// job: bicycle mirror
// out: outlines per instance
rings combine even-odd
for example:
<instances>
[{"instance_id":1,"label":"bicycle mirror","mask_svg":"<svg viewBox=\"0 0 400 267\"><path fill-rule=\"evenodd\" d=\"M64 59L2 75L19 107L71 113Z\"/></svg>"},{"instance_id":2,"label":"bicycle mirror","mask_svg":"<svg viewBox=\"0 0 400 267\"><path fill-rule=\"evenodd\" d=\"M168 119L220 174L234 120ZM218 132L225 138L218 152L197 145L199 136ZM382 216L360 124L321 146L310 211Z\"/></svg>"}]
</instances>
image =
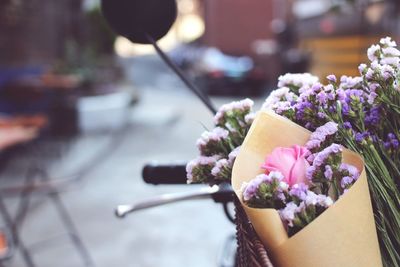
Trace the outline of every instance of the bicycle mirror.
<instances>
[{"instance_id":1,"label":"bicycle mirror","mask_svg":"<svg viewBox=\"0 0 400 267\"><path fill-rule=\"evenodd\" d=\"M148 36L157 41L166 35L175 21L177 16L177 6L175 0L101 0L101 6L103 15L115 32L127 38L134 43L147 44L151 43Z\"/></svg>"}]
</instances>

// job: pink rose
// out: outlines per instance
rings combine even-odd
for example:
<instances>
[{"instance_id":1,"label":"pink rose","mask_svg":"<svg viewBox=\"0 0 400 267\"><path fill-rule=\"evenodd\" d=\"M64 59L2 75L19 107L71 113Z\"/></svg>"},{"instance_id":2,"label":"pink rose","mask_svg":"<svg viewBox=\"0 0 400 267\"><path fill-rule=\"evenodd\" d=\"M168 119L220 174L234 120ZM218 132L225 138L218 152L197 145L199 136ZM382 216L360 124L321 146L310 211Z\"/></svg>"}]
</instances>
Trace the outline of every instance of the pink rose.
<instances>
[{"instance_id":1,"label":"pink rose","mask_svg":"<svg viewBox=\"0 0 400 267\"><path fill-rule=\"evenodd\" d=\"M275 148L270 155L268 155L265 162L261 167L265 169L267 174L273 171L277 171L282 173L285 181L291 186L298 183L303 183L307 184L308 180L306 177L306 169L310 166L305 157L309 155L309 151L307 148L296 145L289 148L281 147Z\"/></svg>"}]
</instances>

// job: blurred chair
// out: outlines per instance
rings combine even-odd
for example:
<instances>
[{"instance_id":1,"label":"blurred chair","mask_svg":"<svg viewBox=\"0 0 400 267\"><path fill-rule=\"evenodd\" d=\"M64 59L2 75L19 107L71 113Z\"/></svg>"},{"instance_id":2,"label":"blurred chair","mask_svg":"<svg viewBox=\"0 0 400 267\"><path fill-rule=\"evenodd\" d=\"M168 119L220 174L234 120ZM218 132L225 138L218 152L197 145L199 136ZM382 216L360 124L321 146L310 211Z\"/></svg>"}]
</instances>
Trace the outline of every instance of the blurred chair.
<instances>
[{"instance_id":1,"label":"blurred chair","mask_svg":"<svg viewBox=\"0 0 400 267\"><path fill-rule=\"evenodd\" d=\"M66 231L64 235L68 236L71 242L81 258L83 265L90 267L95 266L93 261L82 241L75 225L70 215L60 197L60 193L78 179L77 177L61 180L52 180L47 173L45 163L39 160L30 163L30 166L26 173L23 183L16 186L0 187L0 215L5 223L7 231L11 233L10 244L15 244L11 247L20 252L26 266L31 267L37 266L33 259L33 255L36 250L42 250L52 245L54 241L54 238L43 240L27 247L20 231L26 217L30 210L32 197L41 197L45 198L54 206L63 228ZM9 149L22 149L26 146L33 145L25 142L27 142L26 135L17 142L15 137L6 134L3 139L0 135L0 141L7 145L0 152L2 158L15 155L7 155L7 152L13 152ZM18 203L16 209L15 216L6 205L5 198L16 198ZM0 257L0 267L2 263L10 258L11 254L6 257ZM36 153L41 154L40 148Z\"/></svg>"}]
</instances>

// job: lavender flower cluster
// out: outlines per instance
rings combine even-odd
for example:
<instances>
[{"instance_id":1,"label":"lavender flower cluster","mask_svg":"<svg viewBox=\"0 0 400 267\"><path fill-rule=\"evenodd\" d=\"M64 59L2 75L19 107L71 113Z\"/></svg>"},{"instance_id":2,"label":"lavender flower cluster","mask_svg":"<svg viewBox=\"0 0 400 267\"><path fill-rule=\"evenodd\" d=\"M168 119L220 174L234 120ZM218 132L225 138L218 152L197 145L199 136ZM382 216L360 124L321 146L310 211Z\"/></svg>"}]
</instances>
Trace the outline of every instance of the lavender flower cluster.
<instances>
[{"instance_id":1,"label":"lavender flower cluster","mask_svg":"<svg viewBox=\"0 0 400 267\"><path fill-rule=\"evenodd\" d=\"M352 141L357 144L368 145L372 143L378 146L382 146L389 151L392 159L399 155L399 145L400 133L391 125L400 125L400 85L398 79L400 75L399 69L400 65L400 52L396 47L396 43L388 37L381 39L380 44L372 45L367 52L370 64L361 64L359 68L360 76L356 77L343 76L339 79L334 75L327 76L328 84L324 85L318 81L318 78L307 73L303 74L287 74L279 78L278 89L272 92L265 102L263 108L272 110L313 131L327 122L332 121L338 124Z\"/></svg>"},{"instance_id":2,"label":"lavender flower cluster","mask_svg":"<svg viewBox=\"0 0 400 267\"><path fill-rule=\"evenodd\" d=\"M241 101L236 101L222 106L214 117L215 128L210 131L205 131L197 141L197 147L200 153L199 157L189 162L186 167L188 183L200 183L217 184L223 182L230 181L233 164L239 151L241 145L254 119L254 113L252 113L253 102L249 99L245 99Z\"/></svg>"},{"instance_id":3,"label":"lavender flower cluster","mask_svg":"<svg viewBox=\"0 0 400 267\"><path fill-rule=\"evenodd\" d=\"M243 184L242 189L243 199L244 203L250 207L257 208L270 208L277 209L283 222L287 227L289 236L292 236L305 227L321 214L346 192L357 180L359 176L359 172L356 167L342 162L342 147L333 142L338 130L336 123L329 122L324 125L316 129L311 135L306 145L310 152L307 158L308 163L306 170L307 183L300 182L289 186L281 172L277 171L259 175L248 183Z\"/></svg>"},{"instance_id":4,"label":"lavender flower cluster","mask_svg":"<svg viewBox=\"0 0 400 267\"><path fill-rule=\"evenodd\" d=\"M315 135L306 146L313 152L315 147L321 145L327 149L327 143L333 141L357 152L364 157L373 201L379 239L381 240L384 266L400 266L400 253L397 249L400 245L400 167L400 94L400 52L395 41L388 37L381 39L379 43L371 46L367 51L369 62L365 64L361 64L358 68L360 75L356 77L328 75L326 84L319 82L318 78L307 74L288 74L280 77L277 89L266 100L263 108L272 110L281 115L312 131ZM340 194L342 190L347 190L357 176L351 167L344 165L338 165L339 158L332 157L333 163L310 170L310 175L316 175L318 184L323 187L324 179L346 174L336 186ZM324 132L318 131L319 127L331 122L331 127ZM309 159L313 161L318 160L315 155L311 155ZM330 133L337 128L336 134Z\"/></svg>"},{"instance_id":5,"label":"lavender flower cluster","mask_svg":"<svg viewBox=\"0 0 400 267\"><path fill-rule=\"evenodd\" d=\"M241 189L243 193L243 200L250 206L256 208L275 208L279 209L284 207L289 193L289 186L283 179L283 175L279 172L272 172L268 174L263 174L259 175L248 183L244 183Z\"/></svg>"}]
</instances>

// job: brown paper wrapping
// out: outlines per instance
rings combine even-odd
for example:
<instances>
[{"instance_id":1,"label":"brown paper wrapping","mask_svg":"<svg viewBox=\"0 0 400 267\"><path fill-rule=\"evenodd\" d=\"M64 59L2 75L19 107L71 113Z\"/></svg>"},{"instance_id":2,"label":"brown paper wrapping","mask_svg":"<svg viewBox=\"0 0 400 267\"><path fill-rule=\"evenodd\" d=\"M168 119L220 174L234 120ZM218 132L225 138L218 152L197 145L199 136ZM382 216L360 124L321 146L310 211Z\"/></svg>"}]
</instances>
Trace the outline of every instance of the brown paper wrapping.
<instances>
[{"instance_id":1,"label":"brown paper wrapping","mask_svg":"<svg viewBox=\"0 0 400 267\"><path fill-rule=\"evenodd\" d=\"M273 209L256 209L248 207L242 203L246 212L256 231L269 252L276 267L381 267L382 265L369 191L363 161L357 154L345 149L343 153L344 162L354 165L362 172L358 181L351 187L349 191L310 224L295 235L289 238L280 219L278 212ZM238 197L242 199L240 189L243 182L247 182L263 172L261 166L267 156L275 147L287 147L297 144L304 145L310 136L310 132L285 118L268 111L260 111L257 116L242 146L233 168L232 183L234 190Z\"/></svg>"}]
</instances>

